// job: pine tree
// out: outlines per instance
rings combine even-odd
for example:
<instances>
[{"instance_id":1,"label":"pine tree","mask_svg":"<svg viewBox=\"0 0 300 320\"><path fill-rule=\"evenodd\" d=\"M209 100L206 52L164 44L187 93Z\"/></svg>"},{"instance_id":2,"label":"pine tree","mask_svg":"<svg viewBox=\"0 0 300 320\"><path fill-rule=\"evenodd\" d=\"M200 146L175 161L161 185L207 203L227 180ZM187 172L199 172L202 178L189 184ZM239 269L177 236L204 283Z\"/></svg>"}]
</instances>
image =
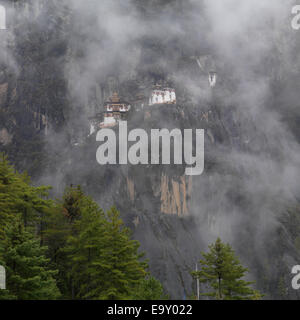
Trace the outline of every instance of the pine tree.
<instances>
[{"instance_id":1,"label":"pine tree","mask_svg":"<svg viewBox=\"0 0 300 320\"><path fill-rule=\"evenodd\" d=\"M59 270L56 280L64 298L71 299L138 299L164 297L161 284L153 278L149 278L146 270L148 266L146 262L141 260L143 254L138 254L139 242L130 239L131 233L120 218L118 211L114 207L105 214L95 201L83 193L80 187L71 187L66 190L61 201L58 201L56 207L50 211L45 220L46 228L43 233L44 242L49 246L48 254L51 259L52 267Z\"/></svg>"},{"instance_id":2,"label":"pine tree","mask_svg":"<svg viewBox=\"0 0 300 320\"><path fill-rule=\"evenodd\" d=\"M75 221L68 239L68 244L64 251L68 255L66 255L68 263L68 270L67 274L69 282L71 285L71 297L74 299L91 299L95 298L95 293L102 284L102 275L98 276L98 271L102 262L102 251L105 244L103 240L103 236L105 231L105 224L104 213L93 200L86 196L81 202L80 219Z\"/></svg>"},{"instance_id":3,"label":"pine tree","mask_svg":"<svg viewBox=\"0 0 300 320\"><path fill-rule=\"evenodd\" d=\"M61 207L63 211L63 213L71 223L76 219L81 217L82 201L83 201L87 200L80 186L75 187L71 186L65 190L61 204Z\"/></svg>"},{"instance_id":4,"label":"pine tree","mask_svg":"<svg viewBox=\"0 0 300 320\"><path fill-rule=\"evenodd\" d=\"M119 213L115 207L114 207L106 213L107 221L104 236L106 245L104 249L104 260L108 264L104 266L103 271L104 275L103 280L104 290L102 290L100 297L102 299L126 299L130 298L131 293L135 288L139 281L144 278L147 274L145 270L148 266L147 263L140 260L144 254L137 251L140 245L137 241L130 239L131 235L130 229L124 226L124 224L120 217Z\"/></svg>"},{"instance_id":5,"label":"pine tree","mask_svg":"<svg viewBox=\"0 0 300 320\"><path fill-rule=\"evenodd\" d=\"M134 293L132 297L133 300L164 300L168 299L168 297L164 292L163 286L162 285L158 280L151 276L149 276L144 279L142 279L136 287L134 291Z\"/></svg>"},{"instance_id":6,"label":"pine tree","mask_svg":"<svg viewBox=\"0 0 300 320\"><path fill-rule=\"evenodd\" d=\"M61 200L57 200L56 203L52 209L48 211L44 219L45 224L45 228L43 231L42 236L45 243L48 247L48 251L47 253L51 261L52 266L59 270L57 277L56 277L58 286L62 293L63 298L68 299L74 298L74 283L72 278L68 277L70 265L68 262L68 256L65 250L67 243L67 239L77 234L76 227L76 221L82 218L82 212L86 206L87 198L83 193L79 185L76 187L70 186L65 191Z\"/></svg>"},{"instance_id":7,"label":"pine tree","mask_svg":"<svg viewBox=\"0 0 300 320\"><path fill-rule=\"evenodd\" d=\"M55 282L54 278L56 271L48 269L47 265L50 260L45 257L45 253L48 247L41 247L39 239L36 239L33 234L25 230L22 221L18 217L14 217L10 224L6 226L4 238L0 243L0 264L6 268L7 280L7 290L2 293L0 289L0 299L32 299L36 300L41 299L54 299L58 298L60 294Z\"/></svg>"},{"instance_id":8,"label":"pine tree","mask_svg":"<svg viewBox=\"0 0 300 320\"><path fill-rule=\"evenodd\" d=\"M25 226L34 226L40 220L41 214L49 209L52 205L52 201L46 199L50 187L43 186L37 187L32 186L29 177L26 173L21 174L15 171L14 167L9 164L5 155L0 153L0 238L4 228L10 220L12 216L21 215Z\"/></svg>"},{"instance_id":9,"label":"pine tree","mask_svg":"<svg viewBox=\"0 0 300 320\"><path fill-rule=\"evenodd\" d=\"M30 178L25 174L18 173L8 162L5 156L1 154L0 165L0 263L6 268L7 276L7 290L1 290L0 299L57 299L62 291L62 298L83 299L141 299L163 297L161 284L153 278L148 278L147 263L141 260L143 254L138 253L139 243L131 239L131 233L120 218L118 211L114 207L106 213L89 197L85 196L80 186L67 188L61 201L55 203L51 200L47 200L49 187L35 187L31 185Z\"/></svg>"},{"instance_id":10,"label":"pine tree","mask_svg":"<svg viewBox=\"0 0 300 320\"><path fill-rule=\"evenodd\" d=\"M201 266L199 272L192 272L193 276L199 279L200 283L205 283L209 285L211 289L211 291L202 295L224 300L239 300L260 299L261 297L258 291L253 290L250 286L254 282L248 282L242 279L248 270L241 265L233 250L229 244L225 244L218 238L215 243L209 246L210 251L207 253L201 253L204 259L199 261Z\"/></svg>"},{"instance_id":11,"label":"pine tree","mask_svg":"<svg viewBox=\"0 0 300 320\"><path fill-rule=\"evenodd\" d=\"M70 236L68 240L69 245L66 249L71 267L69 276L73 281L76 299L125 299L130 298L136 285L148 274L145 270L147 266L146 262L139 261L142 255L138 253L139 242L130 239L130 230L124 226L117 210L114 207L105 214L90 198L81 212L81 219L76 221L74 225L76 231L74 235Z\"/></svg>"}]
</instances>

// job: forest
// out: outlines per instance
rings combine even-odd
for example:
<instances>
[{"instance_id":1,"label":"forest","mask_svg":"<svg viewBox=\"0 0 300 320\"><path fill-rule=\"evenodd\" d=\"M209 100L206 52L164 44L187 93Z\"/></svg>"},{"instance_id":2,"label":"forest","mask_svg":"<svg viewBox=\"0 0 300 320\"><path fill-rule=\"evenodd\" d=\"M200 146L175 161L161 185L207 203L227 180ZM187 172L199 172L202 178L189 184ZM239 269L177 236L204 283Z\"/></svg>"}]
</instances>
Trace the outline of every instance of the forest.
<instances>
[{"instance_id":1,"label":"forest","mask_svg":"<svg viewBox=\"0 0 300 320\"><path fill-rule=\"evenodd\" d=\"M0 299L20 299L25 300L38 299L139 299L161 299L165 297L161 284L147 272L147 261L142 258L143 254L138 251L139 245L138 241L131 240L130 231L124 224L116 208L112 207L109 211L105 212L89 197L85 195L79 186L67 188L61 198L54 201L48 198L49 186L34 187L30 183L30 179L27 174L19 174L7 161L3 154L0 163L0 264L6 268L7 276L7 290L0 290Z\"/></svg>"},{"instance_id":2,"label":"forest","mask_svg":"<svg viewBox=\"0 0 300 320\"><path fill-rule=\"evenodd\" d=\"M0 264L6 269L7 277L6 290L0 290L0 300L54 300L58 299L77 300L160 300L169 298L162 286L148 271L148 265L143 253L139 252L139 242L131 239L131 231L124 224L117 209L113 207L105 213L92 198L85 195L80 186L71 186L67 188L61 198L54 201L49 198L49 186L34 187L26 173L20 174L8 162L6 156L2 153L0 163ZM190 274L200 282L208 284L212 291L200 294L216 299L229 300L261 299L262 295L248 286L254 283L241 280L248 269L241 266L231 247L225 244L219 238L210 247L210 253L202 253L204 260L200 260L201 270ZM189 299L200 299L191 293Z\"/></svg>"}]
</instances>

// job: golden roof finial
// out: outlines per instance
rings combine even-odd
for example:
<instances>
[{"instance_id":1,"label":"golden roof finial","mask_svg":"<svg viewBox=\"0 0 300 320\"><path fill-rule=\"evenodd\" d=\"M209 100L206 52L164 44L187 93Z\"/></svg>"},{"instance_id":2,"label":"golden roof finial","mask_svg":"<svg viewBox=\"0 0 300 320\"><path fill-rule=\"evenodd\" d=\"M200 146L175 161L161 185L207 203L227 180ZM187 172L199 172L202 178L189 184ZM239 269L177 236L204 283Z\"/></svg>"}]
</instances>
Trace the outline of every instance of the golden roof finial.
<instances>
[{"instance_id":1,"label":"golden roof finial","mask_svg":"<svg viewBox=\"0 0 300 320\"><path fill-rule=\"evenodd\" d=\"M120 101L120 100L119 96L117 92L114 92L111 98L111 101L115 103L121 102Z\"/></svg>"}]
</instances>

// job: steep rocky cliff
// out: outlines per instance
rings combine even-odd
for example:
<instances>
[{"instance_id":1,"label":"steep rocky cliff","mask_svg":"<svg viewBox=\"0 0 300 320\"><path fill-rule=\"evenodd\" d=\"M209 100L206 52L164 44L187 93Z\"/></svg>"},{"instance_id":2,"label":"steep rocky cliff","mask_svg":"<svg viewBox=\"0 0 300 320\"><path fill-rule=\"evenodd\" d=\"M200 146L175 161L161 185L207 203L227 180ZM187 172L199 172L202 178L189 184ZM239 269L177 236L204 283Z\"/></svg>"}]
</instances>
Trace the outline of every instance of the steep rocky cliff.
<instances>
[{"instance_id":1,"label":"steep rocky cliff","mask_svg":"<svg viewBox=\"0 0 300 320\"><path fill-rule=\"evenodd\" d=\"M123 218L133 231L133 237L139 240L149 259L151 272L163 283L172 298L181 298L195 292L192 277L188 274L195 266L201 252L218 235L232 244L251 271L250 278L258 281L258 287L270 297L281 297L278 286L283 283L286 297L296 298L297 293L289 288L289 267L297 262L299 255L286 223L277 219L291 197L278 181L283 177L268 180L270 167L283 168L269 159L283 159L265 130L271 113L253 112L247 101L253 96L258 96L259 103L265 104L251 78L251 84L240 98L249 109L238 107L236 99L240 81L233 72L233 65L225 64L223 55L211 45L202 33L197 44L181 34L182 30L177 26L176 32L168 29L166 21L183 21L192 38L199 32L187 24L185 17L193 11L195 4L186 7L179 1L134 1L134 14L141 16L144 24L150 24L158 9L161 15L160 26L151 33L134 35L136 26L125 34L126 42L120 29L115 30L105 18L105 11L101 18L105 26L109 25L114 30L111 35L103 26L93 33L92 29L99 19L89 12L72 10L61 1L38 1L39 5L32 7L31 1L18 1L21 15L17 16L7 32L9 39L5 57L1 57L0 76L0 147L20 169L29 171L36 183L53 184L53 197L70 184L79 184L106 209L115 204L120 210ZM96 134L89 136L89 117L103 110L103 103L114 91L118 91L120 95L134 106L127 117L129 129L142 128L148 132L153 128L205 129L205 170L201 176L186 176L182 165L99 165L96 161ZM150 109L140 107L140 97L146 97L152 85L160 82L166 82L176 89L177 104L156 106ZM277 94L283 83L269 70L255 70L251 77L261 79L259 72L266 73L273 86L267 105L278 106ZM216 88L210 89L207 72L213 66L219 72ZM129 24L123 15L116 15L116 19ZM92 18L84 29L82 24L83 19ZM270 61L268 56L262 63L266 67ZM154 22L149 29L156 27ZM113 6L112 11L120 9ZM276 141L283 142L276 136Z\"/></svg>"}]
</instances>

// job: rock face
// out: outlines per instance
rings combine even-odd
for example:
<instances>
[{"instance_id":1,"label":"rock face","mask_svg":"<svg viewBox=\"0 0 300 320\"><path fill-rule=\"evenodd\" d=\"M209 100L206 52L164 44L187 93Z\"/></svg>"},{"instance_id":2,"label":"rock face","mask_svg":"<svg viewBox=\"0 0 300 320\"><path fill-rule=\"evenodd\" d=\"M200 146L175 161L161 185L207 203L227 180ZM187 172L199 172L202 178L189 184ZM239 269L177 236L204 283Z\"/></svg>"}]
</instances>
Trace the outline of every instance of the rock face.
<instances>
[{"instance_id":1,"label":"rock face","mask_svg":"<svg viewBox=\"0 0 300 320\"><path fill-rule=\"evenodd\" d=\"M5 103L7 99L7 93L8 87L8 83L4 83L0 85L0 103L2 107Z\"/></svg>"},{"instance_id":2,"label":"rock face","mask_svg":"<svg viewBox=\"0 0 300 320\"><path fill-rule=\"evenodd\" d=\"M4 128L0 130L0 143L4 145L5 146L10 144L12 140L12 135L9 134L6 128Z\"/></svg>"},{"instance_id":3,"label":"rock face","mask_svg":"<svg viewBox=\"0 0 300 320\"><path fill-rule=\"evenodd\" d=\"M199 221L194 216L198 213L194 204L199 199L197 183L194 187L194 179L199 182L200 176L195 178L184 174L185 167L181 165L117 165L105 165L101 166L95 162L95 152L100 144L95 141L96 132L78 146L72 148L61 157L65 160L60 165L60 169L64 174L64 180L74 185L79 184L106 209L113 205L116 205L126 223L133 231L133 237L141 242L141 250L145 251L150 264L150 270L163 284L172 297L180 299L193 293L193 280L189 273L194 267L204 243L199 227ZM217 118L216 112L203 111L193 114L194 106L173 106L163 105L159 107L148 109L131 114L128 119L128 131L136 127L136 124L148 132L151 128L160 128L167 125L170 130L177 127L197 128L199 123L202 123L202 127L211 128L211 135L215 135L216 139L222 135L222 127L211 121L213 113ZM207 134L205 138L206 143L207 165L209 164L210 149L214 146ZM205 112L211 115L211 119L202 116ZM115 127L116 134L118 138L118 127Z\"/></svg>"},{"instance_id":4,"label":"rock face","mask_svg":"<svg viewBox=\"0 0 300 320\"><path fill-rule=\"evenodd\" d=\"M153 197L160 198L160 212L166 214L176 215L180 217L187 216L189 212L188 206L191 195L192 187L192 177L182 176L175 180L175 178L162 173L161 177L161 181L159 185L153 184ZM131 178L127 177L127 191L130 201L134 204L136 197L137 192L135 189L135 177Z\"/></svg>"},{"instance_id":5,"label":"rock face","mask_svg":"<svg viewBox=\"0 0 300 320\"><path fill-rule=\"evenodd\" d=\"M161 212L167 214L175 214L181 216L188 215L188 199L191 195L192 185L192 177L187 178L184 176L180 177L179 181L176 181L172 178L170 182L170 178L164 175L161 178L161 188L160 192L161 198Z\"/></svg>"},{"instance_id":6,"label":"rock face","mask_svg":"<svg viewBox=\"0 0 300 320\"><path fill-rule=\"evenodd\" d=\"M189 273L194 268L202 250L219 235L233 242L242 259L253 272L251 276L269 297L278 297L276 285L287 270L289 263L274 271L274 265L283 261L293 261L297 256L296 250L291 243L288 229L282 223L281 236L277 230L258 235L264 244L258 248L255 237L260 226L259 216L252 215L264 204L265 199L258 200L252 196L253 190L243 188L241 169L227 156L231 152L242 152L256 154L269 146L263 137L255 135L256 127L253 119L244 117L235 106L226 103L226 95L234 95L230 74L218 73L217 83L214 71L223 63L218 57L213 63L206 52L201 57L201 48L185 48L180 43L160 41L155 37L146 37L136 40L128 50L134 59L133 68L127 59L126 66L114 56L113 64L105 65L111 61L112 54L97 56L97 64L81 64L85 57L83 48L76 44L85 44L84 34L75 28L77 38L73 38L70 13L56 1L46 1L47 5L43 6L43 1L38 1L39 5L34 6L34 19L26 19L12 29L14 36L10 42L10 51L13 64L2 63L0 69L0 146L21 171L25 169L33 176L35 182L54 185L54 195L61 193L66 186L80 184L86 192L95 198L104 209L116 204L126 223L133 231L133 237L141 242L141 250L145 251L150 264L150 270L162 283L172 298L180 299L195 293L195 284ZM89 118L102 111L104 102L116 91L134 107L127 114L128 129L141 128L147 131L153 128L205 129L205 173L201 176L192 178L184 174L184 167L179 165L98 165L95 158L97 148L96 133L89 135ZM176 90L176 104L164 104L147 107L152 86L160 81L169 85ZM160 7L164 9L165 3L158 1L136 1L147 18ZM208 74L199 70L206 65L212 77L210 86ZM171 1L184 11L183 1ZM158 63L165 54L168 58L164 65ZM27 5L25 10L30 18L31 6ZM99 39L106 45L107 38ZM248 172L242 176L251 179ZM295 293L288 293L290 297L295 298ZM94 72L96 77L88 77Z\"/></svg>"}]
</instances>

